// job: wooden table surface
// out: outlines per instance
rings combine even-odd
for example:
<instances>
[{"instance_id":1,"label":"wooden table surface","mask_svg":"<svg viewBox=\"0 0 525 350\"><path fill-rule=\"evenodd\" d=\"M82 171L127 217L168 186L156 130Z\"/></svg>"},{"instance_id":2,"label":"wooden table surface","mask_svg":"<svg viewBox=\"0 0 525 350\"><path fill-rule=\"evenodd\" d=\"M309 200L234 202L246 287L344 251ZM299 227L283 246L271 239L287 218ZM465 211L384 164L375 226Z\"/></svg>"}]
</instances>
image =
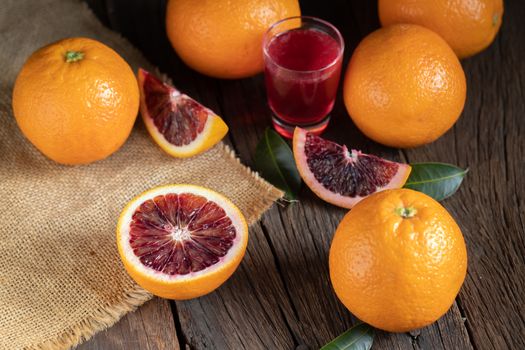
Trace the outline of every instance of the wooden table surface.
<instances>
[{"instance_id":1,"label":"wooden table surface","mask_svg":"<svg viewBox=\"0 0 525 350\"><path fill-rule=\"evenodd\" d=\"M413 150L400 150L384 147L365 138L350 121L339 96L325 137L380 156L406 162L439 161L452 163L471 169L459 192L443 203L459 223L465 237L469 254L468 275L456 301L446 315L434 324L416 332L395 334L378 331L372 349L525 349L525 152L525 1L507 1L501 31L493 44L485 52L462 62L467 76L468 94L465 110L454 128L433 144ZM302 188L299 203L283 207L275 204L250 231L250 241L245 258L234 276L214 293L196 300L176 302L156 298L126 316L114 326L78 347L83 350L146 349L317 349L357 322L336 298L329 281L327 258L333 232L345 212L318 199L306 188ZM121 33L142 51L149 60L172 78L175 85L221 115L231 127L226 142L233 147L244 164L252 166L255 147L270 119L262 77L231 81L210 79L187 68L171 49L164 32L165 0L86 0L100 19L109 27ZM341 30L346 42L345 65L359 40L378 27L376 0L326 0L301 2L302 14L318 16L331 22Z\"/></svg>"}]
</instances>

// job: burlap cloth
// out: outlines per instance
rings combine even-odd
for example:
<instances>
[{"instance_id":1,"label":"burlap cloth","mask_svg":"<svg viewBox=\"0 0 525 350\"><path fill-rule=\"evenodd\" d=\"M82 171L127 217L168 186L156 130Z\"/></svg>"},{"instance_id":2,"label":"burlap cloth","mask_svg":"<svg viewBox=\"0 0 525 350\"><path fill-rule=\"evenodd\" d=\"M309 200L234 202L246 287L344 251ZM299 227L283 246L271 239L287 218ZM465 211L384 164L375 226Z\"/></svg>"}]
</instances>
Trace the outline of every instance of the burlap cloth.
<instances>
[{"instance_id":1,"label":"burlap cloth","mask_svg":"<svg viewBox=\"0 0 525 350\"><path fill-rule=\"evenodd\" d=\"M15 124L11 108L11 92L16 75L27 57L35 50L43 45L65 37L84 36L97 39L119 52L135 70L139 66L151 68L139 53L125 40L102 26L86 6L76 0L0 0L0 282L0 349L13 350L26 348L49 349L63 349L74 345L116 322L119 318L152 297L127 277L119 260L115 240L115 227L119 213L128 200L152 186L171 183L190 183L204 185L227 195L239 206L250 222L255 221L282 194L240 164L229 149L221 144L203 155L187 160L177 160L166 155L149 139L140 119L125 145L108 159L86 166L71 167L59 165L43 157L22 135Z\"/></svg>"}]
</instances>

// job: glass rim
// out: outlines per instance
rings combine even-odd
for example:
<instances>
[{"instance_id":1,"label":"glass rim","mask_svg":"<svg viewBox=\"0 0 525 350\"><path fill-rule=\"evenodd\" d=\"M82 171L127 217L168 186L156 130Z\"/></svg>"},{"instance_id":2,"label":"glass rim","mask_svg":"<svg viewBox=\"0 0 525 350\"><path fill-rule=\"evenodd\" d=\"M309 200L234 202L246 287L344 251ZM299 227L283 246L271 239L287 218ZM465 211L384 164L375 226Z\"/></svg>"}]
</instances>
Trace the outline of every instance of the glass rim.
<instances>
[{"instance_id":1,"label":"glass rim","mask_svg":"<svg viewBox=\"0 0 525 350\"><path fill-rule=\"evenodd\" d=\"M345 46L344 40L340 32L334 25L329 22L314 16L292 16L280 20L274 23L268 28L264 34L263 39L263 53L270 61L281 69L291 72L303 74L304 73L308 74L309 73L321 72L334 66L335 66L340 59L342 60L343 55ZM313 21L323 25L333 30L336 34L338 41L340 45L339 52L336 58L331 62L325 66L321 68L313 70L297 70L288 68L281 65L274 60L269 53L267 49L268 39L271 31L276 27L284 22L291 20L295 20L297 19L305 19ZM295 29L294 28L283 31L282 33Z\"/></svg>"}]
</instances>

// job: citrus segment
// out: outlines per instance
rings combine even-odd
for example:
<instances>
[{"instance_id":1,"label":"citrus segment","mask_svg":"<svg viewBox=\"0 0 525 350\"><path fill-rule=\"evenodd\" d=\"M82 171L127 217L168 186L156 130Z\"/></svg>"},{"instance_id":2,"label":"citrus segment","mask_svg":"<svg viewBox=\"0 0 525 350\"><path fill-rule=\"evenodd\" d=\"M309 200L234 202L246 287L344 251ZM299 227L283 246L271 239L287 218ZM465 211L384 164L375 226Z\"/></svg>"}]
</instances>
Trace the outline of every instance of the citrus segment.
<instances>
[{"instance_id":1,"label":"citrus segment","mask_svg":"<svg viewBox=\"0 0 525 350\"><path fill-rule=\"evenodd\" d=\"M346 208L351 208L358 202L372 193L392 188L399 188L403 186L409 175L412 168L408 165L390 161L355 150L348 151L347 147L324 139L300 128L295 128L293 143L293 152L297 167L301 176L309 188L321 198L329 203Z\"/></svg>"},{"instance_id":2,"label":"citrus segment","mask_svg":"<svg viewBox=\"0 0 525 350\"><path fill-rule=\"evenodd\" d=\"M240 211L227 199L221 195L208 189L191 185L169 185L151 190L137 197L128 204L122 213L117 227L117 239L120 255L128 273L141 286L158 296L175 299L185 299L197 297L211 292L230 277L240 262L245 252L248 236L247 225Z\"/></svg>"},{"instance_id":3,"label":"citrus segment","mask_svg":"<svg viewBox=\"0 0 525 350\"><path fill-rule=\"evenodd\" d=\"M148 131L157 144L166 152L175 157L189 157L203 152L215 145L226 135L228 128L224 121L209 109L173 87L166 84L153 75L143 69L139 69L138 77L141 95L141 114Z\"/></svg>"}]
</instances>

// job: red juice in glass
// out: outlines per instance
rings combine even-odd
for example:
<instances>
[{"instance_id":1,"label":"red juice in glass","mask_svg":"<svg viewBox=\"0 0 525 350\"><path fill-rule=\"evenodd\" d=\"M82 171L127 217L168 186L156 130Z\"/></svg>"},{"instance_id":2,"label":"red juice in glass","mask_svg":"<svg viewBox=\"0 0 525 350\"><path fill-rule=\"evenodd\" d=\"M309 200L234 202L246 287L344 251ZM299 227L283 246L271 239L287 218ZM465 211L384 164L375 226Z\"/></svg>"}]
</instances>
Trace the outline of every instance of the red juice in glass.
<instances>
[{"instance_id":1,"label":"red juice in glass","mask_svg":"<svg viewBox=\"0 0 525 350\"><path fill-rule=\"evenodd\" d=\"M280 134L288 138L292 138L294 126L299 126L316 133L322 132L327 126L334 103L341 71L342 55L344 48L344 43L340 34L337 29L328 23L318 19L309 17L293 17L276 23L268 31L264 40L265 79L269 106L273 112L273 125Z\"/></svg>"}]
</instances>

